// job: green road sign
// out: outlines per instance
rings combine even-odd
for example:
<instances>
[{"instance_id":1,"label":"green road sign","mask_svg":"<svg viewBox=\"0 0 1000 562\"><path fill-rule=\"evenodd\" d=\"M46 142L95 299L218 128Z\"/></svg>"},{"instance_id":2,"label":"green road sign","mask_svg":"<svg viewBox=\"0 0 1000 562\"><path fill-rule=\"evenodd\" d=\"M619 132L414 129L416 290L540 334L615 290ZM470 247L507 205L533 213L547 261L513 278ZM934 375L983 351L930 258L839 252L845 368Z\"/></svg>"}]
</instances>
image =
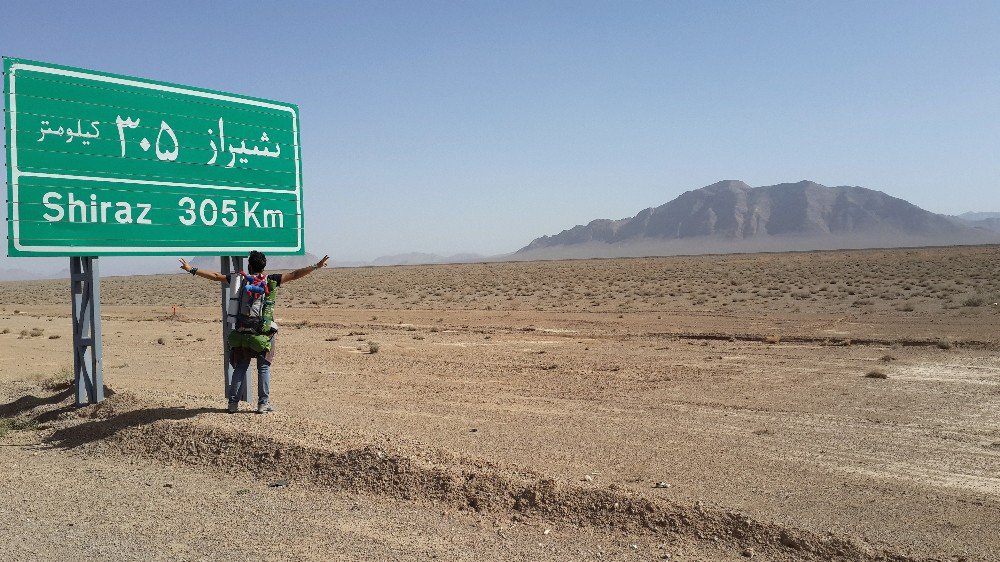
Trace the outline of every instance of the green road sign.
<instances>
[{"instance_id":1,"label":"green road sign","mask_svg":"<svg viewBox=\"0 0 1000 562\"><path fill-rule=\"evenodd\" d=\"M8 248L11 256L54 255L237 255L254 249L273 254L304 254L301 169L298 112L295 105L179 85L17 59L4 58L8 187Z\"/></svg>"}]
</instances>

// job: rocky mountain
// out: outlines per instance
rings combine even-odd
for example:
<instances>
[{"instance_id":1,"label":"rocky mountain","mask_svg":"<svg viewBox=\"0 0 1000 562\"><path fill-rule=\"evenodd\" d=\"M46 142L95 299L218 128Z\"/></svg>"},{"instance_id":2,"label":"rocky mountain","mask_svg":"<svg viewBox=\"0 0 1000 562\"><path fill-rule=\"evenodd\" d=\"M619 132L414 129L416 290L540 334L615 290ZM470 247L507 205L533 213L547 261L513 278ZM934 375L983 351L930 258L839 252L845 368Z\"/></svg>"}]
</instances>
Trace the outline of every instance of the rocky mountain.
<instances>
[{"instance_id":1,"label":"rocky mountain","mask_svg":"<svg viewBox=\"0 0 1000 562\"><path fill-rule=\"evenodd\" d=\"M0 281L17 281L38 279L61 278L69 278L69 273L68 267L61 271L39 271L16 268L0 268Z\"/></svg>"},{"instance_id":2,"label":"rocky mountain","mask_svg":"<svg viewBox=\"0 0 1000 562\"><path fill-rule=\"evenodd\" d=\"M393 265L408 265L431 264L458 263L463 263L479 261L486 259L483 255L472 253L463 253L444 256L436 254L416 252L400 254L379 257L368 263L370 265L382 266Z\"/></svg>"},{"instance_id":3,"label":"rocky mountain","mask_svg":"<svg viewBox=\"0 0 1000 562\"><path fill-rule=\"evenodd\" d=\"M563 257L606 257L636 255L669 255L689 253L715 253L991 243L1000 240L996 232L922 209L906 201L874 190L853 186L829 187L809 181L751 188L741 181L727 180L688 192L659 207L645 209L633 217L617 220L598 219L585 225L579 225L555 235L538 238L511 256L516 259L551 259Z\"/></svg>"},{"instance_id":4,"label":"rocky mountain","mask_svg":"<svg viewBox=\"0 0 1000 562\"><path fill-rule=\"evenodd\" d=\"M960 224L989 232L995 232L1000 233L1000 213L986 212L971 212L951 217Z\"/></svg>"},{"instance_id":5,"label":"rocky mountain","mask_svg":"<svg viewBox=\"0 0 1000 562\"><path fill-rule=\"evenodd\" d=\"M995 219L1000 218L1000 212L966 212L954 217L962 220L975 222L990 219Z\"/></svg>"},{"instance_id":6,"label":"rocky mountain","mask_svg":"<svg viewBox=\"0 0 1000 562\"><path fill-rule=\"evenodd\" d=\"M976 221L971 224L974 228L996 233L1000 233L1000 218L995 217L993 218L988 218Z\"/></svg>"},{"instance_id":7,"label":"rocky mountain","mask_svg":"<svg viewBox=\"0 0 1000 562\"><path fill-rule=\"evenodd\" d=\"M308 252L302 255L291 255L287 256L277 255L267 256L267 271L291 270L317 263L320 257ZM215 256L198 256L188 261L195 267L210 269L216 271L220 271L220 258Z\"/></svg>"},{"instance_id":8,"label":"rocky mountain","mask_svg":"<svg viewBox=\"0 0 1000 562\"><path fill-rule=\"evenodd\" d=\"M0 256L0 281L15 281L52 278L57 279L69 277L69 271L65 264L69 258L16 258L18 267L9 262L15 259ZM382 256L370 261L346 261L333 258L327 263L330 268L456 263L478 262L493 259L482 254L464 253L448 255L414 252L387 256ZM100 264L102 277L126 275L154 275L179 273L177 260L173 257L103 257ZM268 256L268 269L270 271L291 270L318 262L319 256L308 252L301 256ZM220 259L213 256L199 256L188 260L194 267L220 271Z\"/></svg>"}]
</instances>

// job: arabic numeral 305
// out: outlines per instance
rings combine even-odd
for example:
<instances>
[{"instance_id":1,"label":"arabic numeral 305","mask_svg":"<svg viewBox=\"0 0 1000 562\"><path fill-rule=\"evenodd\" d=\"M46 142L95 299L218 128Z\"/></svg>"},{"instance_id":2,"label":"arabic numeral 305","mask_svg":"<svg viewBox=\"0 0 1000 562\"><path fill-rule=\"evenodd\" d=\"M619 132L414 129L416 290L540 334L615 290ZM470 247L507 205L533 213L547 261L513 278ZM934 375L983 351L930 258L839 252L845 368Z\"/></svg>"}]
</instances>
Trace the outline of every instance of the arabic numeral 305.
<instances>
[{"instance_id":1,"label":"arabic numeral 305","mask_svg":"<svg viewBox=\"0 0 1000 562\"><path fill-rule=\"evenodd\" d=\"M154 145L150 143L148 138L144 138L138 143L143 151L148 151L150 146L154 146L156 158L161 161L173 161L177 160L180 148L177 136L172 129L165 121L161 121ZM135 129L139 127L141 119L132 119L130 115L124 119L118 114L116 121L121 148L121 156L126 157L126 140L125 129ZM161 141L164 133L169 137L170 141L171 150L165 150L161 145L166 143Z\"/></svg>"},{"instance_id":2,"label":"arabic numeral 305","mask_svg":"<svg viewBox=\"0 0 1000 562\"><path fill-rule=\"evenodd\" d=\"M207 226L213 226L220 222L227 227L235 227L240 220L236 199L221 199L221 205L211 198L202 199L200 202L191 197L183 197L178 202L178 206L181 212L179 219L180 223L186 226L191 226L197 223ZM282 211L260 209L260 202L251 203L245 200L242 205L243 209L243 226L261 228L284 228L284 217Z\"/></svg>"}]
</instances>

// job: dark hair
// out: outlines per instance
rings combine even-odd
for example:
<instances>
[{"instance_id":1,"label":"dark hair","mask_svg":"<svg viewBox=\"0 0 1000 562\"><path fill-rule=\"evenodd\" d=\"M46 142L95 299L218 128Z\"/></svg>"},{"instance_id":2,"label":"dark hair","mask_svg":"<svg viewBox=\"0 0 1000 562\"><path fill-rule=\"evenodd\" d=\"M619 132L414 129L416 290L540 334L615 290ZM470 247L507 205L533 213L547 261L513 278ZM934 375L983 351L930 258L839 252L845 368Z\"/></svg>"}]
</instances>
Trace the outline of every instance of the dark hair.
<instances>
[{"instance_id":1,"label":"dark hair","mask_svg":"<svg viewBox=\"0 0 1000 562\"><path fill-rule=\"evenodd\" d=\"M265 254L258 251L250 251L248 259L248 268L250 274L257 274L263 272L266 266L267 260Z\"/></svg>"}]
</instances>

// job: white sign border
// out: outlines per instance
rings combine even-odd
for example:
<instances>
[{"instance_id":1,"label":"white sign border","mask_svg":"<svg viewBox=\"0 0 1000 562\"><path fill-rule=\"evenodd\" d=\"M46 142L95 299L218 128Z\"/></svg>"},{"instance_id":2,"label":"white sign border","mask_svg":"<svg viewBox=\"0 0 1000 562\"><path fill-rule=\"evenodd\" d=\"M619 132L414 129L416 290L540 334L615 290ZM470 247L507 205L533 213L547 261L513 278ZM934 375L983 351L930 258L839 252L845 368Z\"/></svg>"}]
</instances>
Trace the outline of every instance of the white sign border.
<instances>
[{"instance_id":1,"label":"white sign border","mask_svg":"<svg viewBox=\"0 0 1000 562\"><path fill-rule=\"evenodd\" d=\"M295 196L299 224L296 248L282 247L263 247L251 248L264 252L297 252L302 249L304 235L301 191L300 148L298 143L297 110L293 107L217 93L161 84L151 83L92 73L20 63L13 63L10 68L8 97L10 101L9 111L11 130L16 132L16 71L21 69L70 77L195 96L285 111L291 114L295 144L294 154L296 183ZM11 134L11 165L13 228L13 243L16 250L25 252L68 253L76 255L91 252L101 254L161 252L165 253L206 252L216 252L220 255L248 251L248 247L134 247L28 246L21 244L19 234L19 204L18 191L19 177L44 177L80 180L188 187L204 189L226 189L243 191L289 193L284 190L223 186L142 180L126 180L118 178L107 178L28 172L21 172L17 166L17 134Z\"/></svg>"}]
</instances>

